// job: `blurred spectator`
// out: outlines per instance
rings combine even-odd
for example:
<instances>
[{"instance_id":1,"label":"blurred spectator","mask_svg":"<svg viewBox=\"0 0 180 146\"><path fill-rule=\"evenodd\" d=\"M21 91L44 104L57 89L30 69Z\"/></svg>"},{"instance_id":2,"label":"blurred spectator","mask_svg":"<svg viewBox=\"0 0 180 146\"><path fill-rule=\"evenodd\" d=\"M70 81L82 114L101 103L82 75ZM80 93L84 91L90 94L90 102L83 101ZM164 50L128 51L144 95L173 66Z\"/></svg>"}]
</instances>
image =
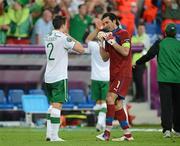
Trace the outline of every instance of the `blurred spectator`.
<instances>
[{"instance_id":1,"label":"blurred spectator","mask_svg":"<svg viewBox=\"0 0 180 146\"><path fill-rule=\"evenodd\" d=\"M32 4L32 6L30 8L31 17L33 25L36 23L36 22L41 16L43 10L42 6L36 3Z\"/></svg>"},{"instance_id":2,"label":"blurred spectator","mask_svg":"<svg viewBox=\"0 0 180 146\"><path fill-rule=\"evenodd\" d=\"M78 11L78 6L84 3L85 0L64 0L67 4L67 1L71 3L70 4L69 9L68 9L71 14L77 14L79 10Z\"/></svg>"},{"instance_id":3,"label":"blurred spectator","mask_svg":"<svg viewBox=\"0 0 180 146\"><path fill-rule=\"evenodd\" d=\"M72 19L71 17L70 24L70 35L82 43L83 41L83 37L85 34L86 30L91 23L92 22L92 18L88 15L87 14L87 8L85 4L81 4L80 6L79 4L79 14L76 14Z\"/></svg>"},{"instance_id":4,"label":"blurred spectator","mask_svg":"<svg viewBox=\"0 0 180 146\"><path fill-rule=\"evenodd\" d=\"M11 7L8 8L8 17L9 17L11 22L10 23L10 31L8 33L8 38L7 43L10 44L29 44L29 34L31 25L30 20L30 12L28 8L24 6L28 3L28 0L18 0L14 2Z\"/></svg>"},{"instance_id":5,"label":"blurred spectator","mask_svg":"<svg viewBox=\"0 0 180 146\"><path fill-rule=\"evenodd\" d=\"M96 6L103 5L107 4L107 1L105 0L87 0L85 1L87 8L87 10L89 14L93 13L93 11L94 11Z\"/></svg>"},{"instance_id":6,"label":"blurred spectator","mask_svg":"<svg viewBox=\"0 0 180 146\"><path fill-rule=\"evenodd\" d=\"M44 0L34 0L36 4L43 6L44 4Z\"/></svg>"},{"instance_id":7,"label":"blurred spectator","mask_svg":"<svg viewBox=\"0 0 180 146\"><path fill-rule=\"evenodd\" d=\"M108 0L107 1L108 5L107 3L107 12L109 12L117 11L116 7L116 3L115 0L114 1ZM116 13L117 12L115 12L115 13Z\"/></svg>"},{"instance_id":8,"label":"blurred spectator","mask_svg":"<svg viewBox=\"0 0 180 146\"><path fill-rule=\"evenodd\" d=\"M53 11L53 15L56 16L56 15L65 16L67 21L67 26L69 30L69 24L70 26L69 22L70 24L69 20L70 22L70 13L68 9L70 6L70 4L71 0L61 0L61 2L55 6L54 10Z\"/></svg>"},{"instance_id":9,"label":"blurred spectator","mask_svg":"<svg viewBox=\"0 0 180 146\"><path fill-rule=\"evenodd\" d=\"M0 44L5 44L6 42L7 32L9 29L10 20L7 14L4 9L4 5L3 0L0 0Z\"/></svg>"},{"instance_id":10,"label":"blurred spectator","mask_svg":"<svg viewBox=\"0 0 180 146\"><path fill-rule=\"evenodd\" d=\"M137 0L116 0L117 4L117 8L119 11L119 17L121 17L121 23L125 26L126 26L128 33L129 31L130 36L132 36L134 32L135 24L135 16L137 9L137 4L136 6Z\"/></svg>"},{"instance_id":11,"label":"blurred spectator","mask_svg":"<svg viewBox=\"0 0 180 146\"><path fill-rule=\"evenodd\" d=\"M154 22L152 21L156 19L154 18L156 18L158 9L154 2L154 0L145 0L144 5L143 19L147 22L150 23Z\"/></svg>"},{"instance_id":12,"label":"blurred spectator","mask_svg":"<svg viewBox=\"0 0 180 146\"><path fill-rule=\"evenodd\" d=\"M133 44L143 44L144 46L144 50L143 48L142 52L138 53L134 53L133 56L133 60L132 58L133 63L131 64L135 65L136 61L144 54L146 54L147 51L150 47L150 39L148 35L146 34L145 29L144 23L140 23L138 26L138 31L137 29L138 34L132 37L132 40L131 40ZM135 98L132 100L135 101L140 102L145 101L144 91L143 80L143 75L145 68L145 64L141 64L143 65L137 65L136 68L133 68L133 80L135 84L135 88L136 90Z\"/></svg>"},{"instance_id":13,"label":"blurred spectator","mask_svg":"<svg viewBox=\"0 0 180 146\"><path fill-rule=\"evenodd\" d=\"M47 34L51 32L53 28L52 23L52 12L50 10L46 9L47 10L44 10L42 18L39 18L36 23L32 34L32 42L30 43L35 44L43 45L44 43L44 38Z\"/></svg>"},{"instance_id":14,"label":"blurred spectator","mask_svg":"<svg viewBox=\"0 0 180 146\"><path fill-rule=\"evenodd\" d=\"M165 28L168 23L173 23L180 24L180 1L178 0L163 0L162 13L163 20L162 23L161 28L163 33L165 30Z\"/></svg>"},{"instance_id":15,"label":"blurred spectator","mask_svg":"<svg viewBox=\"0 0 180 146\"><path fill-rule=\"evenodd\" d=\"M55 0L44 0L44 9L48 9L52 11L52 13L54 9L57 4L57 1Z\"/></svg>"},{"instance_id":16,"label":"blurred spectator","mask_svg":"<svg viewBox=\"0 0 180 146\"><path fill-rule=\"evenodd\" d=\"M168 0L165 0L165 5L166 3L165 9L163 14L163 18L166 19L171 19L180 20L180 4L179 0L170 0L172 1Z\"/></svg>"},{"instance_id":17,"label":"blurred spectator","mask_svg":"<svg viewBox=\"0 0 180 146\"><path fill-rule=\"evenodd\" d=\"M69 21L70 17L70 14L68 9L70 6L70 4L71 0L61 0L61 2L55 7L53 12L55 13L53 14L57 14L63 16L65 16Z\"/></svg>"}]
</instances>

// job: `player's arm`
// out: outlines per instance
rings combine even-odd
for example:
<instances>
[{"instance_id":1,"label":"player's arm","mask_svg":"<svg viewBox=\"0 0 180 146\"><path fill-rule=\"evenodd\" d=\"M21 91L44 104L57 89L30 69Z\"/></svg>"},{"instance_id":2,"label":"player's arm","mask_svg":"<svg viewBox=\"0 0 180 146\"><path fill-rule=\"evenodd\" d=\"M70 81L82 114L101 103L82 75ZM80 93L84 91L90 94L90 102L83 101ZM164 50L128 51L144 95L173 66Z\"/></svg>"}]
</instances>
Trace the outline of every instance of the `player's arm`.
<instances>
[{"instance_id":1,"label":"player's arm","mask_svg":"<svg viewBox=\"0 0 180 146\"><path fill-rule=\"evenodd\" d=\"M40 44L40 38L38 34L36 34L35 37L35 42L36 44Z\"/></svg>"},{"instance_id":2,"label":"player's arm","mask_svg":"<svg viewBox=\"0 0 180 146\"><path fill-rule=\"evenodd\" d=\"M105 47L104 49L103 45L104 47L103 42L99 42L100 50L100 54L103 61L105 62L109 60L109 54L106 50L105 52Z\"/></svg>"},{"instance_id":3,"label":"player's arm","mask_svg":"<svg viewBox=\"0 0 180 146\"><path fill-rule=\"evenodd\" d=\"M153 58L157 55L159 54L159 46L160 40L157 40L150 48L147 53L140 58L136 61L136 64L139 65L143 64L147 62Z\"/></svg>"},{"instance_id":4,"label":"player's arm","mask_svg":"<svg viewBox=\"0 0 180 146\"><path fill-rule=\"evenodd\" d=\"M116 41L115 37L111 34L113 33L106 33L107 35L106 34L105 39L107 42L108 43L113 46L114 49L119 53L124 56L128 56L130 49L131 45L130 44L130 39L128 34L125 30L122 34L121 39L121 45L117 42Z\"/></svg>"},{"instance_id":5,"label":"player's arm","mask_svg":"<svg viewBox=\"0 0 180 146\"><path fill-rule=\"evenodd\" d=\"M77 41L76 41L74 46L73 49L75 51L81 54L82 54L86 51L85 50L81 43Z\"/></svg>"},{"instance_id":6,"label":"player's arm","mask_svg":"<svg viewBox=\"0 0 180 146\"><path fill-rule=\"evenodd\" d=\"M88 35L85 41L87 44L89 41L93 41L97 36L98 38L98 33L103 29L103 25L101 20L97 18L95 18L94 21L95 26L95 30Z\"/></svg>"},{"instance_id":7,"label":"player's arm","mask_svg":"<svg viewBox=\"0 0 180 146\"><path fill-rule=\"evenodd\" d=\"M41 29L40 22L38 20L34 27L35 37L35 42L36 44L40 44L40 39Z\"/></svg>"},{"instance_id":8,"label":"player's arm","mask_svg":"<svg viewBox=\"0 0 180 146\"><path fill-rule=\"evenodd\" d=\"M83 54L85 51L84 47L82 45L79 41L76 40L68 34L66 34L67 38L67 40L69 43L67 44L71 44L70 46L70 48L72 44L74 46L71 48L71 49L81 54ZM67 46L68 46L69 45L67 45Z\"/></svg>"},{"instance_id":9,"label":"player's arm","mask_svg":"<svg viewBox=\"0 0 180 146\"><path fill-rule=\"evenodd\" d=\"M124 56L128 56L130 48L130 43L128 42L126 42L122 44L122 46L117 43L113 44L113 46L117 52Z\"/></svg>"},{"instance_id":10,"label":"player's arm","mask_svg":"<svg viewBox=\"0 0 180 146\"><path fill-rule=\"evenodd\" d=\"M88 35L85 41L87 43L90 41L92 41L96 38L99 31L100 30L96 29Z\"/></svg>"}]
</instances>

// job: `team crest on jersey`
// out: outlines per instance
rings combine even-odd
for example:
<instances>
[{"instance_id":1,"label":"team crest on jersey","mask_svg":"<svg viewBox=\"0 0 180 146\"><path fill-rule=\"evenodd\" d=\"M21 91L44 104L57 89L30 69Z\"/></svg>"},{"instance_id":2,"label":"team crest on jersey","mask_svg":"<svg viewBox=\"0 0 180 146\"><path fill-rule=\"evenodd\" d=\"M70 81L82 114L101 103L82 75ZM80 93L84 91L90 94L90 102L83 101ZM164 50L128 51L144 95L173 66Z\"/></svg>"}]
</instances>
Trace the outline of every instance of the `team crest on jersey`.
<instances>
[{"instance_id":1,"label":"team crest on jersey","mask_svg":"<svg viewBox=\"0 0 180 146\"><path fill-rule=\"evenodd\" d=\"M72 39L69 37L67 37L67 41L70 42L72 42Z\"/></svg>"}]
</instances>

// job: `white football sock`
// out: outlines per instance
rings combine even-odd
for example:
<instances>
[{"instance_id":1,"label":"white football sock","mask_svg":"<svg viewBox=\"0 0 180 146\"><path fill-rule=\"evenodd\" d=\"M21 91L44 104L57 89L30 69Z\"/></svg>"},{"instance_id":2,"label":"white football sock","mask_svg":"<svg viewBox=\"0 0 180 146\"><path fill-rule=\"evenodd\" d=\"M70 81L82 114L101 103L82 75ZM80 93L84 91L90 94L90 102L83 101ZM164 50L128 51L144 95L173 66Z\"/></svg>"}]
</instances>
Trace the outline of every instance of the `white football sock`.
<instances>
[{"instance_id":1,"label":"white football sock","mask_svg":"<svg viewBox=\"0 0 180 146\"><path fill-rule=\"evenodd\" d=\"M58 134L60 125L60 119L61 111L59 109L53 108L51 110L51 129L52 127L51 132L51 139L54 140L59 138Z\"/></svg>"},{"instance_id":2,"label":"white football sock","mask_svg":"<svg viewBox=\"0 0 180 146\"><path fill-rule=\"evenodd\" d=\"M106 113L102 112L99 112L98 117L98 119L97 124L99 124L104 130L106 123L105 125L106 121L105 123L106 119Z\"/></svg>"},{"instance_id":3,"label":"white football sock","mask_svg":"<svg viewBox=\"0 0 180 146\"><path fill-rule=\"evenodd\" d=\"M52 107L51 105L50 105L47 112L47 125L46 134L46 138L50 138L51 136L51 124L50 115Z\"/></svg>"}]
</instances>

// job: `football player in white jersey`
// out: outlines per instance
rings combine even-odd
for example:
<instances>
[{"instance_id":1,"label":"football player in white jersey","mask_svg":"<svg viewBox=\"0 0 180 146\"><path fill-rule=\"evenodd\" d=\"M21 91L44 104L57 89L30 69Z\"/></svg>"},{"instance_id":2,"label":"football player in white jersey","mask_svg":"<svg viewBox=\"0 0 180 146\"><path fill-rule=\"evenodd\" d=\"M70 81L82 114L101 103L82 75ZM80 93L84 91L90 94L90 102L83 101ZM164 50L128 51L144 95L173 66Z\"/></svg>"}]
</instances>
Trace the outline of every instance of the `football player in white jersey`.
<instances>
[{"instance_id":1,"label":"football player in white jersey","mask_svg":"<svg viewBox=\"0 0 180 146\"><path fill-rule=\"evenodd\" d=\"M73 50L81 54L84 53L84 49L80 42L76 41L74 38L70 37L67 33L67 27L66 18L62 16L56 16L53 20L53 22L54 30L49 34L45 37L45 49L47 58L47 62L46 69L44 77L45 77L45 85L46 91L49 101L51 105L48 110L47 123L46 141L64 141L63 139L58 136L58 134L60 123L60 117L61 113L62 105L66 100L67 102L67 82L68 74L67 76L68 58L68 51Z\"/></svg>"},{"instance_id":2,"label":"football player in white jersey","mask_svg":"<svg viewBox=\"0 0 180 146\"><path fill-rule=\"evenodd\" d=\"M99 31L98 32L99 27L97 23L98 22L95 22L96 26L95 30L89 34L87 38L86 37L86 42L88 45L88 51L90 51L91 55L91 98L96 101L96 106L95 104L94 109L97 115L97 119L96 130L99 131L104 130L105 128L106 113L107 109L106 101L106 97L109 87L109 61L105 62L102 59L100 53L100 48L97 38L96 40L96 36Z\"/></svg>"}]
</instances>

